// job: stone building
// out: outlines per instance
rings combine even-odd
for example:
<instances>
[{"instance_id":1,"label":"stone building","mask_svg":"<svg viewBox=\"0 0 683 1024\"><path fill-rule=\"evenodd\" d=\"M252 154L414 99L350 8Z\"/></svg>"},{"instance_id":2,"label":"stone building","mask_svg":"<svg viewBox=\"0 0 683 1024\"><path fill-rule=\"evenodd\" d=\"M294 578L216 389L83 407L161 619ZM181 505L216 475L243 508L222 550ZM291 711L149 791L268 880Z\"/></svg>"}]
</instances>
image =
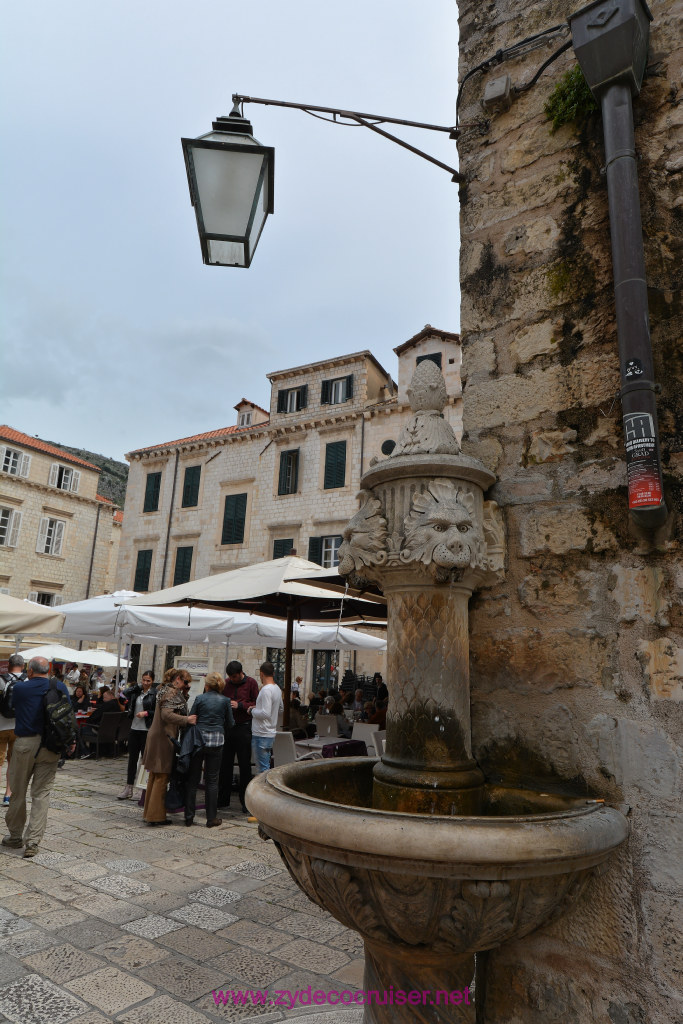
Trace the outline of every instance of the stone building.
<instances>
[{"instance_id":1,"label":"stone building","mask_svg":"<svg viewBox=\"0 0 683 1024\"><path fill-rule=\"evenodd\" d=\"M101 469L61 449L3 424L0 429L0 591L21 599L27 598L45 605L59 605L103 593L113 582L122 517L111 501L96 493Z\"/></svg>"},{"instance_id":2,"label":"stone building","mask_svg":"<svg viewBox=\"0 0 683 1024\"><path fill-rule=\"evenodd\" d=\"M398 347L398 385L368 350L266 374L272 388L269 411L243 399L236 404L237 424L190 437L139 448L128 455L130 466L117 573L117 588L151 591L293 552L330 567L336 565L342 530L355 511L360 478L372 459L392 448L410 410L406 390L416 363L423 358L433 358L446 372L450 397L446 413L459 435L462 429L459 335L427 327ZM374 672L383 666L378 655L357 655L356 670ZM299 660L295 667L309 681L317 673L310 658ZM231 651L231 656L241 656L252 668L266 652ZM224 660L224 651L212 651L216 669ZM151 650L142 652L143 660L162 655ZM181 656L180 650L170 649L165 658ZM202 652L194 649L181 653L197 658Z\"/></svg>"},{"instance_id":3,"label":"stone building","mask_svg":"<svg viewBox=\"0 0 683 1024\"><path fill-rule=\"evenodd\" d=\"M489 775L599 796L628 815L632 830L628 847L576 907L557 923L490 954L485 1020L502 1024L675 1024L683 1019L682 927L683 861L681 746L683 679L681 536L683 389L681 278L683 255L681 127L683 100L680 0L664 0L653 7L648 64L641 94L633 100L652 339L668 521L654 534L639 528L629 514L619 390L620 381L601 115L590 111L553 131L543 107L577 61L571 48L552 63L531 89L514 93L569 36L562 20L581 6L550 0L502 0L492 8L460 0L460 167L467 182L461 193L461 252L464 451L482 460L499 478L487 495L497 501L505 518L509 556L505 581L473 598L470 617L473 744L477 758ZM486 90L502 97L497 109L480 107ZM507 95L493 83L508 74L514 89ZM561 23L549 36L512 47Z\"/></svg>"}]
</instances>

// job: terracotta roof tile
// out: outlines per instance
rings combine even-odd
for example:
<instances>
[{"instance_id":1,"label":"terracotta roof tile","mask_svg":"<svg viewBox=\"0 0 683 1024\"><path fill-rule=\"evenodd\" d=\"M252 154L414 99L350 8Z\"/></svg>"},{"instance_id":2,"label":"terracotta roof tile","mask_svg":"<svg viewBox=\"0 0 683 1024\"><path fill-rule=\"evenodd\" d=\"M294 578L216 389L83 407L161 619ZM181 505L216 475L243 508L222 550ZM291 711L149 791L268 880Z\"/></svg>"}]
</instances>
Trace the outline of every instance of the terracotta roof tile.
<instances>
[{"instance_id":1,"label":"terracotta roof tile","mask_svg":"<svg viewBox=\"0 0 683 1024\"><path fill-rule=\"evenodd\" d=\"M116 523L123 523L123 519L124 515L123 511L119 509L115 509L113 516L113 521Z\"/></svg>"},{"instance_id":2,"label":"terracotta roof tile","mask_svg":"<svg viewBox=\"0 0 683 1024\"><path fill-rule=\"evenodd\" d=\"M161 442L131 451L128 455L133 455L164 448L171 447L196 441L218 439L235 433L248 431L252 429L252 426L242 427L234 426L230 426L173 440ZM265 426L265 424L257 424L258 427Z\"/></svg>"},{"instance_id":3,"label":"terracotta roof tile","mask_svg":"<svg viewBox=\"0 0 683 1024\"><path fill-rule=\"evenodd\" d=\"M96 494L96 499L101 502L106 504L113 505L114 503L112 500L102 495L98 494Z\"/></svg>"},{"instance_id":4,"label":"terracotta roof tile","mask_svg":"<svg viewBox=\"0 0 683 1024\"><path fill-rule=\"evenodd\" d=\"M53 445L4 425L0 425L0 440L5 440L16 443L58 458L95 471L100 474L100 468L81 459L76 456Z\"/></svg>"}]
</instances>

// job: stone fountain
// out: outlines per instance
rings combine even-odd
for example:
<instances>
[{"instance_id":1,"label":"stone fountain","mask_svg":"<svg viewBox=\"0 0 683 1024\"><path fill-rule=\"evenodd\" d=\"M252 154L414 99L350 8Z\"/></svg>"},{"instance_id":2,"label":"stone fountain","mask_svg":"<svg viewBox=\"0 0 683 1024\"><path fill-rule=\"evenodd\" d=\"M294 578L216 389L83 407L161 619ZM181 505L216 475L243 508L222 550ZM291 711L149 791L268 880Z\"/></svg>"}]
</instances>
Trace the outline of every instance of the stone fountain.
<instances>
[{"instance_id":1,"label":"stone fountain","mask_svg":"<svg viewBox=\"0 0 683 1024\"><path fill-rule=\"evenodd\" d=\"M448 398L442 373L432 361L419 363L408 391L413 413L390 457L374 464L362 479L361 507L345 529L339 567L342 575L378 582L387 598L389 706L386 751L380 760L358 758L288 765L255 779L247 790L247 806L259 818L261 835L274 840L291 875L309 898L362 936L365 946L365 990L380 996L365 996L364 1024L475 1022L475 1006L469 990L474 972L474 954L528 933L562 913L627 836L628 824L620 813L598 801L488 784L472 755L470 720L468 602L473 590L499 580L504 568L504 532L499 509L483 495L496 479L479 461L462 454L453 430L442 414Z\"/></svg>"}]
</instances>

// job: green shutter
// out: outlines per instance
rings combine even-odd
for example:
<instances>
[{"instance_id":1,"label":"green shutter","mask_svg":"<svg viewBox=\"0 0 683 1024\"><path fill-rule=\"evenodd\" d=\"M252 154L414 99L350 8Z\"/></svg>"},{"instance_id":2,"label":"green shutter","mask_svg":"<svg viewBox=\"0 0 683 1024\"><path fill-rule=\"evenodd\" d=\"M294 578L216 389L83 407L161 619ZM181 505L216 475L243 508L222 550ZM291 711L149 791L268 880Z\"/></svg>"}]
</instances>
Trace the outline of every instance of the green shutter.
<instances>
[{"instance_id":1,"label":"green shutter","mask_svg":"<svg viewBox=\"0 0 683 1024\"><path fill-rule=\"evenodd\" d=\"M138 550L135 575L133 587L134 591L148 591L151 569L152 556L153 552L150 548L149 550Z\"/></svg>"},{"instance_id":2,"label":"green shutter","mask_svg":"<svg viewBox=\"0 0 683 1024\"><path fill-rule=\"evenodd\" d=\"M226 497L225 502L222 536L221 543L226 544L242 543L244 539L244 534L246 514L247 494L230 495Z\"/></svg>"},{"instance_id":3,"label":"green shutter","mask_svg":"<svg viewBox=\"0 0 683 1024\"><path fill-rule=\"evenodd\" d=\"M201 473L201 466L193 466L185 468L182 502L182 507L193 507L197 506L198 502Z\"/></svg>"},{"instance_id":4,"label":"green shutter","mask_svg":"<svg viewBox=\"0 0 683 1024\"><path fill-rule=\"evenodd\" d=\"M282 451L280 458L280 463L278 485L278 494L283 495L297 493L298 487L299 449Z\"/></svg>"},{"instance_id":5,"label":"green shutter","mask_svg":"<svg viewBox=\"0 0 683 1024\"><path fill-rule=\"evenodd\" d=\"M346 396L345 400L348 401L353 398L354 391L353 390L353 374L349 374L346 379Z\"/></svg>"},{"instance_id":6,"label":"green shutter","mask_svg":"<svg viewBox=\"0 0 683 1024\"><path fill-rule=\"evenodd\" d=\"M308 400L308 385L304 385L299 388L299 408L302 410L307 408Z\"/></svg>"},{"instance_id":7,"label":"green shutter","mask_svg":"<svg viewBox=\"0 0 683 1024\"><path fill-rule=\"evenodd\" d=\"M322 565L322 537L309 537L308 560L310 561Z\"/></svg>"},{"instance_id":8,"label":"green shutter","mask_svg":"<svg viewBox=\"0 0 683 1024\"><path fill-rule=\"evenodd\" d=\"M345 480L346 448L346 441L331 442L326 445L326 450L324 480L324 488L329 489L343 487Z\"/></svg>"},{"instance_id":9,"label":"green shutter","mask_svg":"<svg viewBox=\"0 0 683 1024\"><path fill-rule=\"evenodd\" d=\"M143 512L152 512L158 510L159 504L161 477L161 472L147 473L143 508Z\"/></svg>"},{"instance_id":10,"label":"green shutter","mask_svg":"<svg viewBox=\"0 0 683 1024\"><path fill-rule=\"evenodd\" d=\"M327 380L323 380L321 387L321 405L330 404L330 391L331 381Z\"/></svg>"},{"instance_id":11,"label":"green shutter","mask_svg":"<svg viewBox=\"0 0 683 1024\"><path fill-rule=\"evenodd\" d=\"M191 571L193 551L193 546L187 547L179 547L176 552L176 559L173 583L173 586L189 582L191 578Z\"/></svg>"},{"instance_id":12,"label":"green shutter","mask_svg":"<svg viewBox=\"0 0 683 1024\"><path fill-rule=\"evenodd\" d=\"M293 547L293 539L278 539L274 541L273 550L273 559L277 559L289 555Z\"/></svg>"},{"instance_id":13,"label":"green shutter","mask_svg":"<svg viewBox=\"0 0 683 1024\"><path fill-rule=\"evenodd\" d=\"M286 401L287 389L283 389L278 391L277 396L277 413L285 412L286 408Z\"/></svg>"}]
</instances>

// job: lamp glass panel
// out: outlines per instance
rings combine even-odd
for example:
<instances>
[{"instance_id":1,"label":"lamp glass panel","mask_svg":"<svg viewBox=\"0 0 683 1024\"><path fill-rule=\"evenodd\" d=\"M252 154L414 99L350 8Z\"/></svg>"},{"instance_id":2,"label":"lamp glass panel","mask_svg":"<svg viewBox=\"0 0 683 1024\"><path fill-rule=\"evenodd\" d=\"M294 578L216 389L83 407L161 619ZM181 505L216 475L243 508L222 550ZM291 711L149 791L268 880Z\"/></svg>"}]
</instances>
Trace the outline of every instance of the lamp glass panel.
<instances>
[{"instance_id":1,"label":"lamp glass panel","mask_svg":"<svg viewBox=\"0 0 683 1024\"><path fill-rule=\"evenodd\" d=\"M256 208L251 230L249 236L249 242L252 254L257 243L266 218L268 213L268 178L267 173L264 176L262 188Z\"/></svg>"},{"instance_id":2,"label":"lamp glass panel","mask_svg":"<svg viewBox=\"0 0 683 1024\"><path fill-rule=\"evenodd\" d=\"M193 153L196 183L205 231L209 234L220 234L245 236L264 158L261 153L250 153L245 146L245 152L194 148Z\"/></svg>"},{"instance_id":3,"label":"lamp glass panel","mask_svg":"<svg viewBox=\"0 0 683 1024\"><path fill-rule=\"evenodd\" d=\"M229 266L246 266L245 249L245 245L240 242L231 242L207 239L208 259L208 263Z\"/></svg>"}]
</instances>

